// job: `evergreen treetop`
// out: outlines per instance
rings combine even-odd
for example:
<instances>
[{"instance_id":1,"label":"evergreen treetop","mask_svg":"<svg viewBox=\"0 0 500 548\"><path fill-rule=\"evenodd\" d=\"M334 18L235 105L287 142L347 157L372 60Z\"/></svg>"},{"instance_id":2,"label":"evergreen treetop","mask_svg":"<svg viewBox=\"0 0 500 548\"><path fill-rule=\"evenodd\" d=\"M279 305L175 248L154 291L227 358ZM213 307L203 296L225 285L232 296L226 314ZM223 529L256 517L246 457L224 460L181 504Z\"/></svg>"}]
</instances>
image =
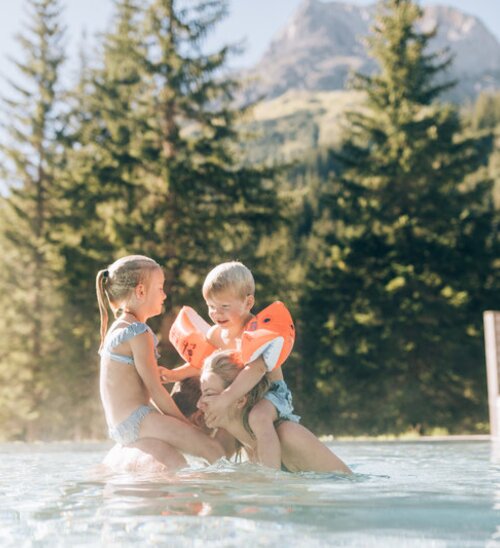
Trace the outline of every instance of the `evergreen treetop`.
<instances>
[{"instance_id":1,"label":"evergreen treetop","mask_svg":"<svg viewBox=\"0 0 500 548\"><path fill-rule=\"evenodd\" d=\"M446 422L452 409L462 417L481 415L480 393L484 376L476 368L482 351L481 328L482 309L491 304L497 282L494 263L499 241L494 237L496 221L491 199L491 182L480 169L487 157L487 140L471 136L465 138L456 109L435 101L448 84L435 83L449 62L426 52L432 35L415 30L421 11L411 0L387 0L381 3L370 43L372 54L381 66L377 75L357 77L355 86L368 94L365 110L349 115L345 142L337 157L340 175L327 184L320 202L320 219L316 222L314 241L319 243L310 270L306 315L316 314L313 340L306 342L306 355L313 354L327 385L353 386L355 394L345 398L345 409L359 406L358 425L378 415L371 425L379 431ZM385 402L376 412L375 405ZM332 373L336 380L327 381Z\"/></svg>"}]
</instances>

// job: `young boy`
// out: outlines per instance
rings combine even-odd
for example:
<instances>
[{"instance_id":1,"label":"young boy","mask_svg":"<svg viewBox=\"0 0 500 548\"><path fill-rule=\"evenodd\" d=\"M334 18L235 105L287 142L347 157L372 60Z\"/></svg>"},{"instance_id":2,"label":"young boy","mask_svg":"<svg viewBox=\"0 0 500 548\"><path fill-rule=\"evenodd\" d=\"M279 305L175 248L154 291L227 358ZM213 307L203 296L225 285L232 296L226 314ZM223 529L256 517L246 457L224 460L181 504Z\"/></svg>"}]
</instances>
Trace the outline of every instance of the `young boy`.
<instances>
[{"instance_id":1,"label":"young boy","mask_svg":"<svg viewBox=\"0 0 500 548\"><path fill-rule=\"evenodd\" d=\"M274 427L274 422L279 419L292 420L298 422L299 418L293 414L292 399L291 394L286 384L280 367L272 369L272 364L266 362L266 351L261 356L244 366L234 381L220 394L206 399L207 408L205 418L208 426L224 413L229 405L242 397L259 382L263 375L267 375L271 384L268 393L252 409L249 416L249 424L256 437L258 458L261 464L277 469L281 467L281 453L279 440ZM241 350L241 339L246 326L253 317L251 311L255 301L255 282L249 269L240 262L228 262L216 266L207 276L203 285L203 295L207 304L209 315L214 324L207 334L208 341L217 348Z\"/></svg>"},{"instance_id":2,"label":"young boy","mask_svg":"<svg viewBox=\"0 0 500 548\"><path fill-rule=\"evenodd\" d=\"M218 417L225 413L229 405L237 401L256 385L263 376L267 375L271 384L268 393L252 409L249 416L249 423L257 441L257 457L261 464L277 469L281 467L281 453L279 440L273 423L279 419L299 422L299 417L293 414L292 397L286 384L280 367L274 367L272 356L275 352L271 343L259 357L245 364L233 383L220 394L206 398L205 422L208 426L218 422ZM251 311L255 301L255 285L253 277L249 269L241 263L233 261L217 265L207 276L203 285L203 295L207 304L209 315L214 324L208 331L206 337L209 343L217 349L232 349L241 351L242 337L248 324L254 317ZM183 377L194 374L200 374L192 366L186 365L172 372L182 373Z\"/></svg>"}]
</instances>

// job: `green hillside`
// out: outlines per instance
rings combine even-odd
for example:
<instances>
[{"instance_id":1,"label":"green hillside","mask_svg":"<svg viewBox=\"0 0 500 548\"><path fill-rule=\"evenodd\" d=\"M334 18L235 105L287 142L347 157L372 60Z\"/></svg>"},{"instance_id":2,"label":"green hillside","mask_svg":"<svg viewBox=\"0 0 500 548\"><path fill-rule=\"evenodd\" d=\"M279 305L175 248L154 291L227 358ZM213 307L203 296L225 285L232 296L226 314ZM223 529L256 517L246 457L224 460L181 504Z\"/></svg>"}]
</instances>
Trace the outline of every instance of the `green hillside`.
<instances>
[{"instance_id":1,"label":"green hillside","mask_svg":"<svg viewBox=\"0 0 500 548\"><path fill-rule=\"evenodd\" d=\"M275 99L261 102L255 105L249 112L243 126L243 133L250 138L241 143L244 158L251 163L256 162L273 163L298 159L311 150L338 144L341 136L343 115L346 111L358 108L362 101L362 94L354 91L335 91L327 92L291 91Z\"/></svg>"}]
</instances>

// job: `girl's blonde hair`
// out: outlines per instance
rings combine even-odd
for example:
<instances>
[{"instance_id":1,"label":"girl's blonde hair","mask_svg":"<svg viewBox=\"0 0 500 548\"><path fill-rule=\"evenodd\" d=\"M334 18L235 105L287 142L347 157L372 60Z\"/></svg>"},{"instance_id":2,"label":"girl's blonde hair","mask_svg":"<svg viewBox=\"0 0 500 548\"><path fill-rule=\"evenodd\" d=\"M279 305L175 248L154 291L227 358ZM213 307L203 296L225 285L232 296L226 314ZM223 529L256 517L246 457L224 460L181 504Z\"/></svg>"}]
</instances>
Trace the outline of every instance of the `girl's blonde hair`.
<instances>
[{"instance_id":1,"label":"girl's blonde hair","mask_svg":"<svg viewBox=\"0 0 500 548\"><path fill-rule=\"evenodd\" d=\"M160 265L155 261L148 257L140 255L130 255L119 259L105 269L99 271L96 277L96 291L100 314L100 350L102 347L108 324L108 311L107 304L111 309L116 319L123 312L118 305L128 298L136 287L141 283L146 283L149 279L151 272L156 269L161 269Z\"/></svg>"},{"instance_id":2,"label":"girl's blonde hair","mask_svg":"<svg viewBox=\"0 0 500 548\"><path fill-rule=\"evenodd\" d=\"M216 351L205 360L203 368L203 372L212 372L218 375L222 380L225 388L229 386L234 380L241 370L242 366L239 354L231 350ZM265 374L260 381L246 394L246 402L242 410L243 425L253 438L255 437L248 420L249 414L251 410L257 402L261 400L269 388L270 382Z\"/></svg>"},{"instance_id":3,"label":"girl's blonde hair","mask_svg":"<svg viewBox=\"0 0 500 548\"><path fill-rule=\"evenodd\" d=\"M234 261L222 263L211 270L205 279L202 291L205 299L227 290L230 290L240 297L244 298L255 293L255 284L253 276L250 270L240 262Z\"/></svg>"}]
</instances>

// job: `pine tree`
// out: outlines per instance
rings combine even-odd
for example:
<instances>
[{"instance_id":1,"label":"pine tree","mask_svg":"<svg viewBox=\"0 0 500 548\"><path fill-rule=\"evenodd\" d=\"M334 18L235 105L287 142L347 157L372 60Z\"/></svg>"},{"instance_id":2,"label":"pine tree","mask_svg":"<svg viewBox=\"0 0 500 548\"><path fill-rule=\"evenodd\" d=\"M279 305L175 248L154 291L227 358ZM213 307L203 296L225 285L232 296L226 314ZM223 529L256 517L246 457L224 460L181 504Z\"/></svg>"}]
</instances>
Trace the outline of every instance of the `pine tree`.
<instances>
[{"instance_id":1,"label":"pine tree","mask_svg":"<svg viewBox=\"0 0 500 548\"><path fill-rule=\"evenodd\" d=\"M46 411L45 404L53 396L54 378L63 361L61 340L58 336L58 325L62 324L61 302L57 289L58 256L53 244L54 185L58 167L59 97L59 72L64 58L62 52L63 31L60 21L61 7L58 0L28 0L30 20L24 31L18 38L24 52L24 59L15 63L20 75L17 82L11 82L12 97L5 100L4 126L7 134L7 143L0 148L4 159L4 176L9 185L7 194L2 200L2 236L4 265L2 275L2 330L0 335L2 388L1 401L17 398L17 404L7 406L9 435L26 435L30 438L44 434L42 415Z\"/></svg>"},{"instance_id":2,"label":"pine tree","mask_svg":"<svg viewBox=\"0 0 500 548\"><path fill-rule=\"evenodd\" d=\"M472 126L476 129L495 129L500 123L500 92L493 92L487 91L480 94L477 99L471 110L471 118Z\"/></svg>"},{"instance_id":3,"label":"pine tree","mask_svg":"<svg viewBox=\"0 0 500 548\"><path fill-rule=\"evenodd\" d=\"M238 139L235 124L240 113L230 106L236 83L224 76L223 69L231 49L227 47L208 55L202 51L203 39L225 14L226 1L200 1L191 9L189 3L176 0L154 0L148 11L146 21L148 56L144 63L154 99L145 105L145 134L152 136L144 144L143 155L150 160L144 182L148 185L146 196L140 203L141 212L140 221L144 229L140 239L149 242L151 252L165 264L169 273L167 287L173 295L172 303L184 302L193 288L198 299L200 283L208 269L219 260L245 252L245 246L254 250L260 236L268 230L278 210L276 195L269 179L270 171L240 166L234 158L235 149L230 145Z\"/></svg>"},{"instance_id":4,"label":"pine tree","mask_svg":"<svg viewBox=\"0 0 500 548\"><path fill-rule=\"evenodd\" d=\"M350 115L346 138L338 158L343 172L325 187L311 245L312 257L303 313L310 320L303 352L319 374L308 390L320 390L324 396L318 408L320 412L332 414L340 427L376 432L446 426L473 430L486 414L481 328L482 311L498 301L498 275L494 267L498 249L490 182L481 170L487 156L485 140L464 136L456 109L435 99L452 84L442 78L451 58L427 51L434 32L418 32L415 25L423 11L411 0L386 0L381 3L369 46L381 69L374 76L358 76L354 86L367 94L365 109Z\"/></svg>"},{"instance_id":5,"label":"pine tree","mask_svg":"<svg viewBox=\"0 0 500 548\"><path fill-rule=\"evenodd\" d=\"M60 236L58 244L65 261L66 291L80 322L94 322L95 303L88 296L94 292L93 275L102 265L112 261L115 254L126 253L132 239L123 233L129 218L134 215L135 204L138 199L136 168L142 164L140 144L143 123L135 107L143 87L137 53L141 47L139 32L141 10L133 0L117 2L112 32L105 35L104 42L98 52L98 66L92 66L86 54L81 52L80 81L69 95L69 107L66 119L66 168L62 176L60 191L61 202L64 206L59 213ZM90 49L85 42L81 49Z\"/></svg>"},{"instance_id":6,"label":"pine tree","mask_svg":"<svg viewBox=\"0 0 500 548\"><path fill-rule=\"evenodd\" d=\"M66 369L67 393L74 403L67 415L68 422L74 425L73 435L77 437L101 437L105 432L101 406L96 385L98 377L98 314L95 296L95 273L118 256L141 250L132 248L132 237L127 235L127 227L134 212L139 193L136 185L137 169L142 163L140 141L143 125L136 104L144 88L138 53L142 46L140 29L143 12L134 0L116 1L111 31L106 34L93 56L89 55L91 48L85 36L80 48L80 71L78 84L67 95L67 107L64 119L64 168L59 175L57 191L58 200L56 245L62 262L61 291L65 298L65 307L73 328L65 336L65 350L68 363L73 366Z\"/></svg>"},{"instance_id":7,"label":"pine tree","mask_svg":"<svg viewBox=\"0 0 500 548\"><path fill-rule=\"evenodd\" d=\"M235 126L240 113L230 105L236 84L226 77L223 70L230 48L207 54L203 52L203 39L225 13L225 3L219 0L207 2L154 1L140 6L131 0L121 0L116 3L117 15L112 30L105 36L101 63L87 72L85 97L79 101L80 114L74 117L76 132L66 185L68 201L78 213L67 222L78 230L79 239L69 239L64 250L68 269L74 273L75 281L83 279L82 271L88 268L87 279L91 279L99 261L109 262L123 254L137 252L150 255L166 267L168 307L201 302L200 288L203 277L216 262L237 256L242 260L254 255L260 236L268 232L280 217L272 170L246 167L239 164L233 144L238 138Z\"/></svg>"}]
</instances>

